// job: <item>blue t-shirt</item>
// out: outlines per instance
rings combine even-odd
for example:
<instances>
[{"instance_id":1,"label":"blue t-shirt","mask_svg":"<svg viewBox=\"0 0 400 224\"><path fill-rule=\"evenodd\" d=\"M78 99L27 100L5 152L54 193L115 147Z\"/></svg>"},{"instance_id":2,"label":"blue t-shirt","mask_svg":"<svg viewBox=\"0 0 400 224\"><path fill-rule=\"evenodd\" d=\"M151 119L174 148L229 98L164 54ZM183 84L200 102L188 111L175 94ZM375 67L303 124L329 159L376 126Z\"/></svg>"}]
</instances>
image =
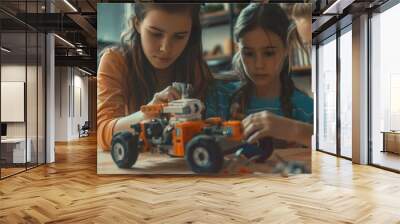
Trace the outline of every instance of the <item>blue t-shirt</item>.
<instances>
[{"instance_id":1,"label":"blue t-shirt","mask_svg":"<svg viewBox=\"0 0 400 224\"><path fill-rule=\"evenodd\" d=\"M206 108L206 117L219 116L225 119L229 117L231 99L234 93L240 86L240 81L230 82L216 80L207 95L205 104ZM313 99L297 89L295 89L291 98L293 107L292 119L312 124L313 122ZM280 106L280 97L269 99L252 96L245 112L247 115L266 110L280 116L285 116Z\"/></svg>"},{"instance_id":2,"label":"blue t-shirt","mask_svg":"<svg viewBox=\"0 0 400 224\"><path fill-rule=\"evenodd\" d=\"M229 116L231 99L234 93L239 89L241 82L239 81L229 81L215 80L213 84L210 87L207 94L205 104L206 109L205 118L218 116L224 118L222 119L227 119Z\"/></svg>"}]
</instances>

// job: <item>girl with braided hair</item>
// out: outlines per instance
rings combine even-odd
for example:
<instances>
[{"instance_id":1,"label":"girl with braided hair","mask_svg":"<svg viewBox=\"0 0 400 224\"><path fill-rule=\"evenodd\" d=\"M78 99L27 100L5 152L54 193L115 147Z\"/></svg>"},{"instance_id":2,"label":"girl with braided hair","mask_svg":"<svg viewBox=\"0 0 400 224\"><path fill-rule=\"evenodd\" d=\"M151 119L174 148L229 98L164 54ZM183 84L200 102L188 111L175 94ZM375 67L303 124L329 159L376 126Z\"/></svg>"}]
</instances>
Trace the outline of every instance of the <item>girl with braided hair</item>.
<instances>
[{"instance_id":1,"label":"girl with braided hair","mask_svg":"<svg viewBox=\"0 0 400 224\"><path fill-rule=\"evenodd\" d=\"M290 35L295 29L285 13L277 4L251 4L240 13L234 31L236 41L238 42L239 50L235 56L233 63L241 78L242 84L234 96L231 111L233 115L243 114L245 117L242 122L244 129L245 138L250 142L254 142L266 137L270 137L311 147L311 143L313 115L313 102L310 97L296 89L289 73L289 67Z\"/></svg>"},{"instance_id":2,"label":"girl with braided hair","mask_svg":"<svg viewBox=\"0 0 400 224\"><path fill-rule=\"evenodd\" d=\"M230 93L230 97L214 97L211 99L226 101L216 103L219 111L224 103L228 105L218 112L209 101L208 115L216 114L223 115L229 114L228 119L242 119L245 138L250 143L261 142L266 139L274 139L274 146L279 145L299 145L311 148L311 138L313 130L313 100L296 88L289 74L289 55L292 33L297 31L295 25L291 23L286 14L278 4L261 4L253 3L243 9L238 17L234 30L235 37L239 50L233 58L233 66L240 78L240 84L225 84L224 86L231 85L230 88L236 85L236 91ZM225 98L231 98L229 104Z\"/></svg>"}]
</instances>

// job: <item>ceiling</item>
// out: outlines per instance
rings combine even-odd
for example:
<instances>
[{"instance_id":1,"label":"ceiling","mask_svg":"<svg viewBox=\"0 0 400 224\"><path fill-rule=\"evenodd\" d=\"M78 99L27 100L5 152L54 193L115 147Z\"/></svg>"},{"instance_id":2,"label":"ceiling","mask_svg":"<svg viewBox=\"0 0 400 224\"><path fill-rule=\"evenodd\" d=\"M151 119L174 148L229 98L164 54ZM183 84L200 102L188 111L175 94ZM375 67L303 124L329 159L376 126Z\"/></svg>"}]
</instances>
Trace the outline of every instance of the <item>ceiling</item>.
<instances>
[{"instance_id":1,"label":"ceiling","mask_svg":"<svg viewBox=\"0 0 400 224\"><path fill-rule=\"evenodd\" d=\"M368 11L372 11L389 1L387 0L313 0L313 21L312 27L313 39L313 43L317 43L335 33L337 29L341 29L348 25L352 23L352 18Z\"/></svg>"},{"instance_id":2,"label":"ceiling","mask_svg":"<svg viewBox=\"0 0 400 224\"><path fill-rule=\"evenodd\" d=\"M74 45L73 47L69 44L59 38L55 38L56 65L70 65L84 67L95 74L97 62L97 11L96 7L98 2L125 2L127 1L109 0L47 0L48 3L46 7L45 0L0 0L0 24L2 32L2 45L13 50L8 56L20 57L21 58L25 55L35 54L37 45L33 35L28 34L25 41L25 32L54 32L63 39ZM388 1L386 0L308 0L304 1L288 0L287 2L311 2L313 6L313 41L330 34L326 31L330 29L334 32L333 26L340 20L347 16L354 16L361 12L375 8ZM27 50L24 49L27 41L28 45ZM272 0L269 2L280 2ZM39 44L39 49L43 46Z\"/></svg>"},{"instance_id":3,"label":"ceiling","mask_svg":"<svg viewBox=\"0 0 400 224\"><path fill-rule=\"evenodd\" d=\"M23 60L27 54L29 58L35 57L37 51L41 49L44 45L36 43L36 33L52 32L62 38L55 37L55 43L56 65L65 65L82 67L94 74L96 73L97 48L96 35L97 20L96 9L97 0L47 0L48 3L46 7L46 1L28 0L0 0L0 21L2 33L2 45L12 50L7 56L7 60ZM62 40L66 40L69 44Z\"/></svg>"}]
</instances>

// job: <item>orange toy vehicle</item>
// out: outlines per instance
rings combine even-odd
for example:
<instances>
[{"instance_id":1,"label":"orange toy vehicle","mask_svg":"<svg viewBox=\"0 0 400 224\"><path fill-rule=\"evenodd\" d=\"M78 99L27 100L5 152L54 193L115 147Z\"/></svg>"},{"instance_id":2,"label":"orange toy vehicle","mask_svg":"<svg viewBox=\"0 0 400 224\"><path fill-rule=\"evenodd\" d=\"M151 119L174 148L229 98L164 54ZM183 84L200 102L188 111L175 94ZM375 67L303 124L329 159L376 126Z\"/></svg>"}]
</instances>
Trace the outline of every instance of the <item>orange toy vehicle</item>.
<instances>
[{"instance_id":1,"label":"orange toy vehicle","mask_svg":"<svg viewBox=\"0 0 400 224\"><path fill-rule=\"evenodd\" d=\"M183 98L178 100L172 101L167 104L147 105L141 107L141 111L147 115L151 115L155 119L140 122L131 126L133 130L132 132L127 131L117 133L113 136L111 153L114 161L119 168L129 168L134 165L138 157L139 151L157 151L168 154L173 157L184 157L191 170L197 173L217 173L222 169L224 160L224 155L230 154L248 144L241 140L243 131L240 121L222 121L220 117L215 117L204 120L201 119L201 114L204 107L203 103L197 99L187 99L184 94ZM272 148L264 157L268 158L272 153Z\"/></svg>"}]
</instances>

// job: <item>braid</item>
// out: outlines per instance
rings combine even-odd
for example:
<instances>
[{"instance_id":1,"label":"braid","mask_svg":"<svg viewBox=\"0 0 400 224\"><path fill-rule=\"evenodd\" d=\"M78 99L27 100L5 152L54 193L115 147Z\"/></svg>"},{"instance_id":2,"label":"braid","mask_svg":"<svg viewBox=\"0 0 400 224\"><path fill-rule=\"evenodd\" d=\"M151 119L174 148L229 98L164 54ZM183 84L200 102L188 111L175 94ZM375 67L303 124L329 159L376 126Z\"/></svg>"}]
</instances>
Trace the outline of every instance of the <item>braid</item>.
<instances>
[{"instance_id":1,"label":"braid","mask_svg":"<svg viewBox=\"0 0 400 224\"><path fill-rule=\"evenodd\" d=\"M246 113L246 109L250 100L250 97L252 93L251 91L254 87L254 85L251 80L247 76L243 66L243 62L241 60L240 54L238 51L234 56L232 60L233 70L238 73L239 78L242 83L242 85L235 91L230 100L230 116L232 116L232 113L236 114L238 117L233 117L233 119L242 119L241 117L245 115Z\"/></svg>"},{"instance_id":2,"label":"braid","mask_svg":"<svg viewBox=\"0 0 400 224\"><path fill-rule=\"evenodd\" d=\"M289 64L288 59L285 59L285 61L280 75L281 89L280 97L281 109L284 115L285 116L291 118L293 115L293 105L291 99L292 96L295 88L293 81L289 75Z\"/></svg>"},{"instance_id":3,"label":"braid","mask_svg":"<svg viewBox=\"0 0 400 224\"><path fill-rule=\"evenodd\" d=\"M233 94L230 100L230 111L228 119L239 119L239 120L243 119L246 113L246 108L247 108L250 96L250 90L251 82L244 82Z\"/></svg>"}]
</instances>

